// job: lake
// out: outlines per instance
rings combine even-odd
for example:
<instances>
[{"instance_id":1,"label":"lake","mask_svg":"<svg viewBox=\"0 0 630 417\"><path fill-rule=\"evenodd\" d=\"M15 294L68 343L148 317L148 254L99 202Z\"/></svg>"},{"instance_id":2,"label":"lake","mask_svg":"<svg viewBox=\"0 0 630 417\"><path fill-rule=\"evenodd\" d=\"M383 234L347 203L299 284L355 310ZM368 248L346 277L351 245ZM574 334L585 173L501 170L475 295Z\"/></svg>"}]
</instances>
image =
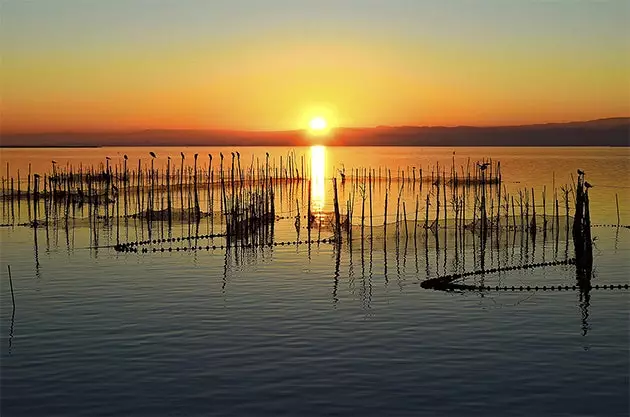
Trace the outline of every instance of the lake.
<instances>
[{"instance_id":1,"label":"lake","mask_svg":"<svg viewBox=\"0 0 630 417\"><path fill-rule=\"evenodd\" d=\"M178 148L0 149L3 177L14 177L14 184L3 181L4 196L14 196L19 185L22 198L2 198L0 281L1 414L5 416L246 416L309 415L584 416L627 416L629 408L630 330L629 310L630 238L630 226L630 150L626 148L354 148L315 146L308 148ZM89 166L110 174L117 187L94 180L89 189L107 193L111 203L49 203L43 191L44 175L86 172ZM579 168L588 180L593 243L593 266L586 289L572 261L575 256L569 229ZM273 222L228 243L226 208L268 206L274 200ZM460 282L471 288L445 291L422 288L425 279L468 273ZM497 219L486 238L478 230L480 206ZM29 172L41 174L40 201L23 199L34 183L27 181ZM235 175L243 180L238 192L225 192ZM167 213L168 217L145 219L139 213ZM15 304L13 308L7 265L11 267ZM335 222L346 224L337 243ZM126 172L142 172L141 186Z\"/></svg>"}]
</instances>

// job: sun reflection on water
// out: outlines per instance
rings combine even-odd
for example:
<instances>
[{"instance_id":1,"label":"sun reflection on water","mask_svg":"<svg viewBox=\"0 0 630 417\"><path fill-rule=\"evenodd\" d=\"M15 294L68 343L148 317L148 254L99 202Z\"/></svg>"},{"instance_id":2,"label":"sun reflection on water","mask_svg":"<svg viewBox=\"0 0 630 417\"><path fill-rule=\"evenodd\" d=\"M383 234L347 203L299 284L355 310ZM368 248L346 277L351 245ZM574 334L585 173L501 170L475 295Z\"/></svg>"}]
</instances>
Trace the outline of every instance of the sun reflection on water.
<instances>
[{"instance_id":1,"label":"sun reflection on water","mask_svg":"<svg viewBox=\"0 0 630 417\"><path fill-rule=\"evenodd\" d=\"M317 145L315 146L311 146L311 179L312 183L311 190L312 207L314 212L322 212L325 205L325 183L326 161L326 147L321 145Z\"/></svg>"}]
</instances>

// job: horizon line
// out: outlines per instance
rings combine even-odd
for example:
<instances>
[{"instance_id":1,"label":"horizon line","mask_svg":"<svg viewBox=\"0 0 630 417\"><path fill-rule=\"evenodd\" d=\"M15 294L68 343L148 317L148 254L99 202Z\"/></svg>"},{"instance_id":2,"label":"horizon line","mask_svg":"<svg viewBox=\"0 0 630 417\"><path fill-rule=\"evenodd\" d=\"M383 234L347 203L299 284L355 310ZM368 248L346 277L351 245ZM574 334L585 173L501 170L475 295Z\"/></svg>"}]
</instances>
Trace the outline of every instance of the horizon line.
<instances>
[{"instance_id":1,"label":"horizon line","mask_svg":"<svg viewBox=\"0 0 630 417\"><path fill-rule=\"evenodd\" d=\"M207 132L238 133L293 133L308 132L309 128L295 129L250 129L228 128L202 128L180 127L172 128L147 127L143 128L111 129L58 130L41 130L37 131L19 130L4 132L0 127L0 137L12 135L41 135L64 134L130 134L135 133L167 131L172 132L176 131ZM340 130L361 130L391 128L393 129L398 128L510 128L544 126L598 122L618 120L620 121L624 120L630 122L630 115L623 116L614 116L594 119L561 121L553 121L537 123L519 124L505 124L479 125L467 124L445 125L389 125L359 126L339 126L330 128L331 131Z\"/></svg>"}]
</instances>

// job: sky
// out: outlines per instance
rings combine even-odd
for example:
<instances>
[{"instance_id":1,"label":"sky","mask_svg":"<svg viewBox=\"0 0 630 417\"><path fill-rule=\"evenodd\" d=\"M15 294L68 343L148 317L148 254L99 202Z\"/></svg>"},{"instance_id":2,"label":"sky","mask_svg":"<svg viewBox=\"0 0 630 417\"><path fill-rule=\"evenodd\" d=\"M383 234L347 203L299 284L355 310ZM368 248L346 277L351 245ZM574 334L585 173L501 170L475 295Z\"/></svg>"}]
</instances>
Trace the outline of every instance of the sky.
<instances>
[{"instance_id":1,"label":"sky","mask_svg":"<svg viewBox=\"0 0 630 417\"><path fill-rule=\"evenodd\" d=\"M82 131L141 129L207 129L280 130L305 128L312 117L323 116L331 126L423 125L506 125L593 119L630 115L630 2L623 0L321 0L317 1L243 0L0 0L0 128L2 132Z\"/></svg>"}]
</instances>

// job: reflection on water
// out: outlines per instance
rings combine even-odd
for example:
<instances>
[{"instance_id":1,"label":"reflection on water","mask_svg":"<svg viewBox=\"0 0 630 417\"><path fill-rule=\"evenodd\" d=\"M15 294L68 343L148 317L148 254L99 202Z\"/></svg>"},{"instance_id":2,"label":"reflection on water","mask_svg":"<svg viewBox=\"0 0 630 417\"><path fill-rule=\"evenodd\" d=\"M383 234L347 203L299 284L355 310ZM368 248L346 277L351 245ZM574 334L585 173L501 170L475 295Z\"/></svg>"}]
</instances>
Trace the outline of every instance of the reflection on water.
<instances>
[{"instance_id":1,"label":"reflection on water","mask_svg":"<svg viewBox=\"0 0 630 417\"><path fill-rule=\"evenodd\" d=\"M321 213L325 205L325 183L326 161L326 147L321 145L311 146L311 179L312 183L311 194L313 211Z\"/></svg>"},{"instance_id":2,"label":"reflection on water","mask_svg":"<svg viewBox=\"0 0 630 417\"><path fill-rule=\"evenodd\" d=\"M2 262L17 266L13 275L19 312L12 311L5 264L0 265L0 351L1 415L62 415L95 414L152 416L177 413L171 397L188 398L185 414L276 415L281 408L297 415L421 415L502 415L510 406L526 415L599 415L598 403L606 406L607 415L625 415L627 408L628 330L627 291L601 285L626 283L630 239L627 229L595 228L598 247L594 288L569 265L542 266L545 262L567 260L571 255L568 227L556 208L550 209L551 194L539 201L545 179L525 181L536 188L538 221L545 210L555 227L530 235L511 222L521 218L501 207L503 226L484 234L456 226L472 218L477 205L471 197L468 210L454 222L458 199L443 200L451 216L445 221L437 212L436 186L407 180L402 188L394 166L407 157L419 165L424 154L415 149L349 149L313 145L299 156L311 161L310 183L292 178L274 182L276 220L268 244L224 247L223 185L218 172L204 173L198 196L202 210L210 214L193 222L183 215L180 222L152 221L132 215L147 210L153 196L160 211L169 198L186 201L176 208L190 210L195 187L162 187L155 193L121 187L115 216L108 206L48 204L37 202L34 226L17 226L33 220L30 202L4 201L0 208ZM354 235L349 226L340 245L319 244L332 233L326 222L316 222L307 244L302 239L307 222L298 221L310 195L313 211L321 215L330 208L331 174L345 163L349 177L340 190L340 200L355 210ZM593 210L607 223L616 221L614 189L606 194L604 174L620 177L619 170L592 169L593 176L601 175L593 191ZM351 164L370 164L370 158L386 158L395 175L392 183L374 175L357 175ZM440 293L425 290L419 283L428 278L456 275L469 288ZM374 209L374 232L359 240L362 218L372 219L372 205L355 204L355 197L376 176L370 195ZM506 181L500 197L491 193L490 209L524 184ZM503 163L532 166L531 172L545 172L545 163L523 157ZM118 252L112 246L132 241L135 252ZM441 401L456 389L459 401ZM555 171L574 172L573 161ZM424 227L438 215L441 227ZM252 162L247 172L267 172ZM482 378L486 383L471 386L468 381ZM630 215L622 203L622 220ZM613 207L600 216L600 208ZM272 159L272 171L280 170ZM163 161L167 152L157 151ZM255 189L259 182L245 183Z\"/></svg>"}]
</instances>

